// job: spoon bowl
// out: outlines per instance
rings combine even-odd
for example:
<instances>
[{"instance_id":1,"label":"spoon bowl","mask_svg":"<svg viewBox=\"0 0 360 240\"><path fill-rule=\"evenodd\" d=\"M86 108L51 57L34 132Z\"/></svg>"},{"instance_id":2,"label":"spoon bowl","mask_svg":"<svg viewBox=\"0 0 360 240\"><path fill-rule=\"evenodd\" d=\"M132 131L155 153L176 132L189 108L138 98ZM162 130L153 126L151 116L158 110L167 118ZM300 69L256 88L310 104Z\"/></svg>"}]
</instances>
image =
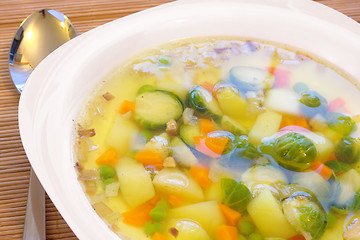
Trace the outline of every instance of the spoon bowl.
<instances>
[{"instance_id":1,"label":"spoon bowl","mask_svg":"<svg viewBox=\"0 0 360 240\"><path fill-rule=\"evenodd\" d=\"M42 9L32 14L22 22L14 37L11 47L9 57L9 68L11 77L17 89L21 92L29 76L35 67L48 55L62 44L77 36L77 33L70 20L63 13L50 9Z\"/></svg>"}]
</instances>

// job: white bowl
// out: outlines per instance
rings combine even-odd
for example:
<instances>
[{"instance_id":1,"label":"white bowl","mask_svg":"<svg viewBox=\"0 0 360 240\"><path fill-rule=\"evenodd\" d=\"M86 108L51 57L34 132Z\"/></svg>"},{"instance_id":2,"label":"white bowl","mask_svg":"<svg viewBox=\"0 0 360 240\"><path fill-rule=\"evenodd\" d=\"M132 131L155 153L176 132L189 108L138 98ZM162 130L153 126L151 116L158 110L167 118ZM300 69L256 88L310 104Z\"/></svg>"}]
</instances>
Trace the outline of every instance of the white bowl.
<instances>
[{"instance_id":1,"label":"white bowl","mask_svg":"<svg viewBox=\"0 0 360 240\"><path fill-rule=\"evenodd\" d=\"M150 9L109 23L88 32L63 45L46 58L35 70L30 77L21 96L19 110L20 133L27 156L38 177L55 205L79 239L119 239L95 213L87 199L77 179L72 150L72 140L73 122L84 99L97 83L111 70L132 55L153 46L167 41L186 37L227 35L269 40L306 50L334 64L352 76L360 83L360 25L344 15L318 3L308 0L182 0Z\"/></svg>"}]
</instances>

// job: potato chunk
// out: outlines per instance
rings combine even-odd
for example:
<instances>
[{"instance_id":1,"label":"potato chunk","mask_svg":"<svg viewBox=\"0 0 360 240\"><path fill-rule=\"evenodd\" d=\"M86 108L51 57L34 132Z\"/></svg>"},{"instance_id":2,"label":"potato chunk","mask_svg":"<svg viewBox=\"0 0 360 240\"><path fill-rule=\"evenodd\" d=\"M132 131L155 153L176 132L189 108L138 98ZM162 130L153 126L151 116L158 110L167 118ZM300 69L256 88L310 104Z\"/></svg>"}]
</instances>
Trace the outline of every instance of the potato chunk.
<instances>
[{"instance_id":1,"label":"potato chunk","mask_svg":"<svg viewBox=\"0 0 360 240\"><path fill-rule=\"evenodd\" d=\"M166 228L166 235L169 240L210 240L210 238L206 232L201 226L200 224L196 222L189 219L171 219L168 224Z\"/></svg>"}]
</instances>

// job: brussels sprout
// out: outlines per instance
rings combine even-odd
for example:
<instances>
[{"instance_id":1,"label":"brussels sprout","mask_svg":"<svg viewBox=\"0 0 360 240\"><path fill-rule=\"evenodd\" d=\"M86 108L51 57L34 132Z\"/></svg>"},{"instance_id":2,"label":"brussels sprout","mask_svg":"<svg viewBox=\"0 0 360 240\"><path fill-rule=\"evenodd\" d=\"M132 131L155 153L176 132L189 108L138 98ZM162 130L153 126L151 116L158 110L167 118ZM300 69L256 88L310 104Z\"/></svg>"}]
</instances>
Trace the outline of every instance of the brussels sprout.
<instances>
[{"instance_id":1,"label":"brussels sprout","mask_svg":"<svg viewBox=\"0 0 360 240\"><path fill-rule=\"evenodd\" d=\"M217 121L221 120L221 116L222 114L220 108L216 100L213 98L211 93L204 88L200 86L194 86L188 93L186 97L186 103L189 107L194 109L201 114L212 117Z\"/></svg>"},{"instance_id":2,"label":"brussels sprout","mask_svg":"<svg viewBox=\"0 0 360 240\"><path fill-rule=\"evenodd\" d=\"M332 160L328 161L324 164L327 166L332 170L333 170L334 174L337 175L344 173L352 169L351 165L348 164L344 162L336 160Z\"/></svg>"},{"instance_id":3,"label":"brussels sprout","mask_svg":"<svg viewBox=\"0 0 360 240\"><path fill-rule=\"evenodd\" d=\"M327 103L326 99L314 91L304 91L301 93L301 97L300 102L303 104L300 104L300 109L302 114L306 116L308 118L312 118L316 115L318 114L325 115L327 111Z\"/></svg>"},{"instance_id":4,"label":"brussels sprout","mask_svg":"<svg viewBox=\"0 0 360 240\"><path fill-rule=\"evenodd\" d=\"M224 150L222 154L226 154L230 152L234 149L234 145L235 137L232 133L225 131L213 131L207 134L208 139L209 138L216 138L214 139L221 137L225 137L229 139L231 139L230 140Z\"/></svg>"},{"instance_id":5,"label":"brussels sprout","mask_svg":"<svg viewBox=\"0 0 360 240\"><path fill-rule=\"evenodd\" d=\"M330 112L327 116L327 120L329 127L330 128L335 131L346 136L350 134L354 129L355 131L356 124L354 120L350 117L340 113L334 112Z\"/></svg>"},{"instance_id":6,"label":"brussels sprout","mask_svg":"<svg viewBox=\"0 0 360 240\"><path fill-rule=\"evenodd\" d=\"M357 162L359 158L360 153L359 142L354 138L347 136L340 139L335 148L335 155L337 159L343 162L351 164Z\"/></svg>"},{"instance_id":7,"label":"brussels sprout","mask_svg":"<svg viewBox=\"0 0 360 240\"><path fill-rule=\"evenodd\" d=\"M221 178L220 183L221 187L222 197L224 204L235 210L239 212L246 210L246 208L251 199L251 195L250 191L243 183L235 181L234 179L228 178Z\"/></svg>"},{"instance_id":8,"label":"brussels sprout","mask_svg":"<svg viewBox=\"0 0 360 240\"><path fill-rule=\"evenodd\" d=\"M291 132L275 140L274 151L275 156L274 157L275 161L277 161L279 165L289 170L296 171L301 171L309 167L316 157L317 151L315 146L312 141L304 136L297 133Z\"/></svg>"},{"instance_id":9,"label":"brussels sprout","mask_svg":"<svg viewBox=\"0 0 360 240\"><path fill-rule=\"evenodd\" d=\"M236 154L238 155L236 156L242 157L248 159L255 159L259 157L260 155L260 153L259 153L254 145L248 141L248 137L245 135L241 135L243 136L236 136L235 139L235 143L237 150Z\"/></svg>"},{"instance_id":10,"label":"brussels sprout","mask_svg":"<svg viewBox=\"0 0 360 240\"><path fill-rule=\"evenodd\" d=\"M297 191L288 198L283 201L282 205L285 216L291 225L308 240L319 240L325 231L327 224L327 214L320 204L309 194L305 192L301 191Z\"/></svg>"}]
</instances>

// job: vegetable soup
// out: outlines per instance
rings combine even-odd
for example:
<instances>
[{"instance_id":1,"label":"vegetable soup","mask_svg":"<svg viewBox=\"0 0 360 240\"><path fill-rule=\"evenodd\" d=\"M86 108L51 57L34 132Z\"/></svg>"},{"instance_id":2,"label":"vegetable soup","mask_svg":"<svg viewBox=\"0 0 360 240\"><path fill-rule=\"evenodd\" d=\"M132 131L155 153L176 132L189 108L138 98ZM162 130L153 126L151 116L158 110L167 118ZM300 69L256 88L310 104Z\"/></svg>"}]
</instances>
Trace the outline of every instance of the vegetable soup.
<instances>
[{"instance_id":1,"label":"vegetable soup","mask_svg":"<svg viewBox=\"0 0 360 240\"><path fill-rule=\"evenodd\" d=\"M345 74L314 57L290 48L264 42L225 38L199 38L176 41L149 50L129 60L115 69L102 80L83 105L75 125L74 149L79 180L93 208L109 227L123 239L182 240L262 240L319 240L360 239L360 174L359 169L360 147L359 110L360 92Z\"/></svg>"}]
</instances>

